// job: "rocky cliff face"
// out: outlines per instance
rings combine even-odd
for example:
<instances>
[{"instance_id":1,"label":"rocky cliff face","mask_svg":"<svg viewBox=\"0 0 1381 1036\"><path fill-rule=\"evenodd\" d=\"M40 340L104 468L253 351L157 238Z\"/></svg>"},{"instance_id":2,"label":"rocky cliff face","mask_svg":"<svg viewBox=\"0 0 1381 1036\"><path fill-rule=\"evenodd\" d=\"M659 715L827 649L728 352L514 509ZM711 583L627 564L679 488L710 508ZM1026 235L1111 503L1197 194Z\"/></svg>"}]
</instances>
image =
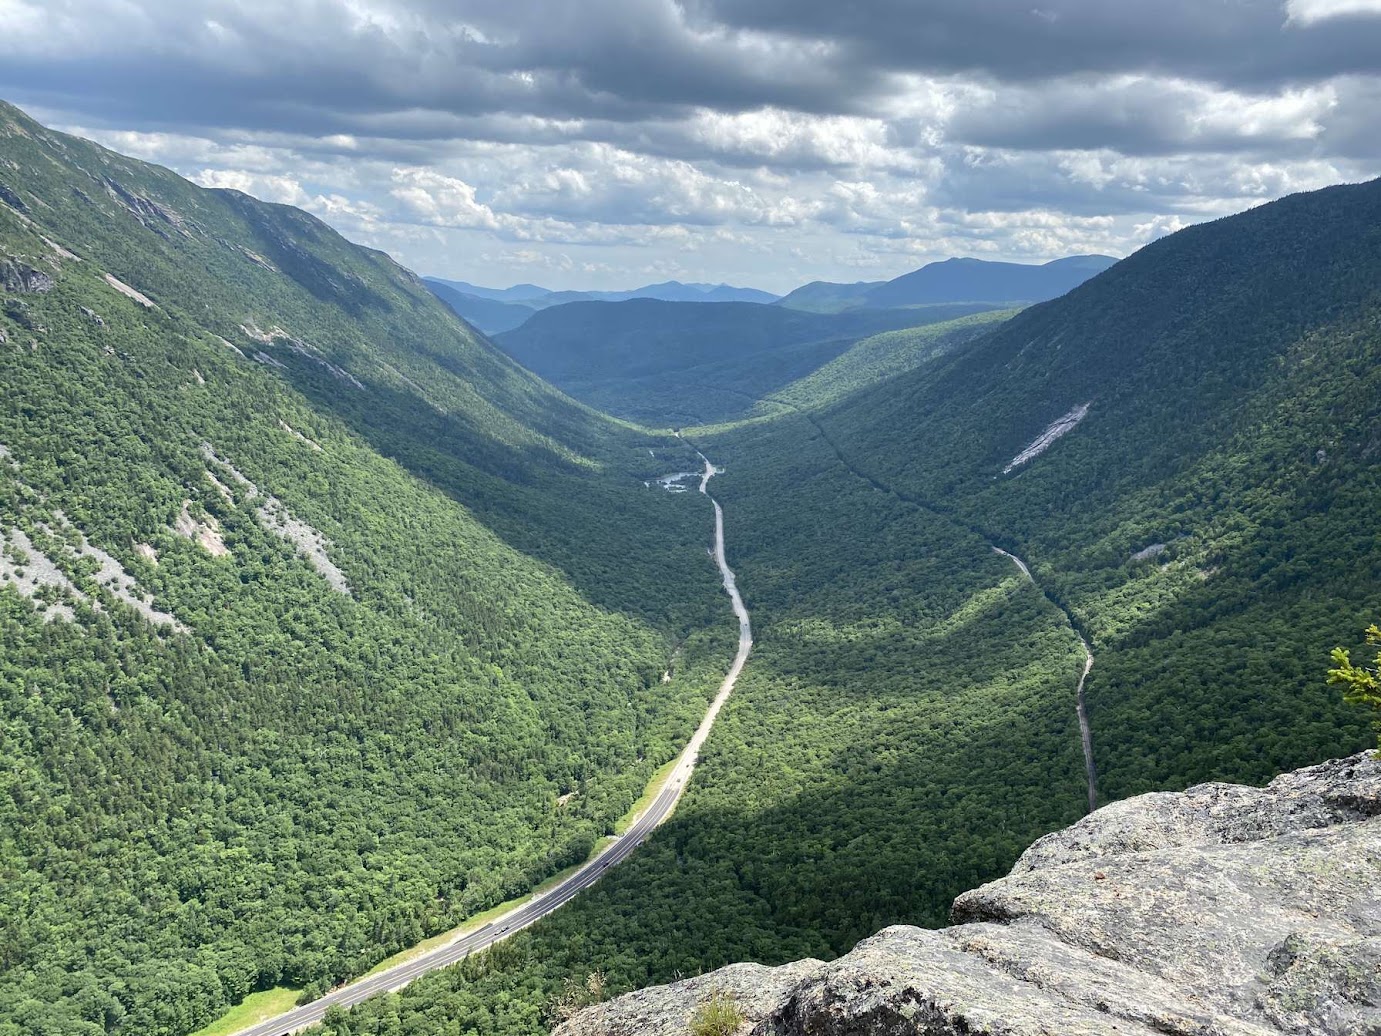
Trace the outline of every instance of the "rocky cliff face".
<instances>
[{"instance_id":1,"label":"rocky cliff face","mask_svg":"<svg viewBox=\"0 0 1381 1036\"><path fill-rule=\"evenodd\" d=\"M1113 804L1029 847L1007 877L965 894L954 903L952 927L936 932L898 925L880 932L835 962L802 961L778 968L739 964L675 985L640 991L586 1010L557 1031L562 1036L685 1036L696 1007L717 990L734 996L744 1016L739 1036L979 1036L1167 1036L1267 1036L1272 1033L1381 1035L1381 764L1367 754L1282 775L1264 789L1208 783L1178 794L1156 793Z\"/></svg>"}]
</instances>

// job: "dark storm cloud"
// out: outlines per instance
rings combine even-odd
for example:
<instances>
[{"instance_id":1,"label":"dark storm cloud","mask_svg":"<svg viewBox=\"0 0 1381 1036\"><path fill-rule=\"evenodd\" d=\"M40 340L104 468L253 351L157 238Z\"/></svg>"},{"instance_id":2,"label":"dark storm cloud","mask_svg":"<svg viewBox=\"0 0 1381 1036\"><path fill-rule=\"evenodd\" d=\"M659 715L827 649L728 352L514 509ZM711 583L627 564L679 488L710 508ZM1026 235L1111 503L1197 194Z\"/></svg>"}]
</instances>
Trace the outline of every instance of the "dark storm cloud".
<instances>
[{"instance_id":1,"label":"dark storm cloud","mask_svg":"<svg viewBox=\"0 0 1381 1036\"><path fill-rule=\"evenodd\" d=\"M864 7L835 0L689 0L698 17L729 25L804 39L832 38L848 49L856 66L930 73L978 74L1004 80L1036 80L1082 73L1137 72L1193 78L1222 85L1264 89L1346 73L1374 74L1381 70L1381 21L1374 14L1354 13L1316 20L1288 19L1285 4L1276 0L1142 0L1120 3L1109 0L924 0L872 0Z\"/></svg>"},{"instance_id":2,"label":"dark storm cloud","mask_svg":"<svg viewBox=\"0 0 1381 1036\"><path fill-rule=\"evenodd\" d=\"M425 118L427 111L462 117L515 112L545 118L626 122L677 117L696 107L737 112L767 105L807 111L851 111L884 89L885 76L844 63L823 47L764 40L725 28L688 26L677 7L661 0L592 0L582 4L525 0L502 4L393 3L390 16L371 21L347 3L195 5L155 0L141 5L149 24L119 32L128 11L93 3L87 17L74 25L53 15L41 35L59 46L28 45L21 34L0 68L0 87L52 107L76 107L122 122L137 116L148 126L250 126L288 132L352 132L371 116L383 113L421 116L396 120L397 134L427 136L445 125Z\"/></svg>"},{"instance_id":3,"label":"dark storm cloud","mask_svg":"<svg viewBox=\"0 0 1381 1036\"><path fill-rule=\"evenodd\" d=\"M632 269L638 248L654 254L662 272L713 280L723 273L677 267L677 255L698 248L778 277L783 248L816 264L812 277L948 254L1042 258L1072 250L1122 253L1165 230L1286 193L1381 172L1381 0L292 0L0 0L0 95L125 151L168 164L208 185L231 186L302 206L427 270L477 277L450 257L491 249L521 281L524 269ZM573 260L555 245L576 245L601 259Z\"/></svg>"},{"instance_id":4,"label":"dark storm cloud","mask_svg":"<svg viewBox=\"0 0 1381 1036\"><path fill-rule=\"evenodd\" d=\"M190 130L241 128L301 134L353 134L380 139L442 140L460 134L536 143L577 135L688 158L700 144L668 129L697 111L740 113L766 108L821 115L881 115L905 88L903 73L994 85L1001 95L964 113L947 132L952 141L1020 147L1113 147L1134 153L1235 148L1251 135L1223 125L1190 125L1196 101L1190 81L1267 95L1345 74L1369 75L1381 70L1381 17L1356 15L1301 22L1276 0L1165 0L1119 3L1102 0L874 0L863 6L831 0L565 0L337 2L206 4L150 0L133 7L91 0L71 19L34 0L17 0L33 27L26 37L23 15L0 68L0 91L52 109L78 111L111 125ZM1106 87L1101 77L1160 76L1161 82ZM758 157L727 147L723 159L751 163ZM910 132L902 120L893 120L899 141Z\"/></svg>"},{"instance_id":5,"label":"dark storm cloud","mask_svg":"<svg viewBox=\"0 0 1381 1036\"><path fill-rule=\"evenodd\" d=\"M1278 156L1312 154L1318 147L1326 121L1333 119L1342 100L1334 87L1308 87L1266 97L1221 92L1187 81L1140 78L1095 79L1085 75L1053 82L1013 86L986 103L975 104L960 112L947 128L951 137L964 143L1038 151L1108 149L1129 155L1157 155L1201 152L1268 151Z\"/></svg>"}]
</instances>

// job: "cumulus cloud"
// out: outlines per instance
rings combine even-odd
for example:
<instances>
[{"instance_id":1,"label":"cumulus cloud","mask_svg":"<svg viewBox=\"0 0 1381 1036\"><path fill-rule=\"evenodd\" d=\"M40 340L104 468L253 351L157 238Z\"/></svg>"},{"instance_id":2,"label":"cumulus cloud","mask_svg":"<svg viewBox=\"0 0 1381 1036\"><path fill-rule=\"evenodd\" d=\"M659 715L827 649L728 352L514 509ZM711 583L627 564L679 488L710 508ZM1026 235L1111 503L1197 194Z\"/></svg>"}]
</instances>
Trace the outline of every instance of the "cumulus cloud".
<instances>
[{"instance_id":1,"label":"cumulus cloud","mask_svg":"<svg viewBox=\"0 0 1381 1036\"><path fill-rule=\"evenodd\" d=\"M310 197L297 180L289 176L257 173L242 169L219 169L209 168L192 175L190 179L204 187L235 190L271 202L302 207L310 202Z\"/></svg>"},{"instance_id":2,"label":"cumulus cloud","mask_svg":"<svg viewBox=\"0 0 1381 1036\"><path fill-rule=\"evenodd\" d=\"M579 5L536 0L202 0L0 0L5 47L0 93L50 121L213 185L303 207L416 268L475 280L557 278L557 286L623 286L658 272L705 280L733 278L785 290L801 279L892 276L925 260L958 253L1035 261L1078 250L1123 253L1186 223L1235 211L1283 193L1381 173L1381 0L934 0L922 6L908 0L587 0Z\"/></svg>"},{"instance_id":3,"label":"cumulus cloud","mask_svg":"<svg viewBox=\"0 0 1381 1036\"><path fill-rule=\"evenodd\" d=\"M477 202L475 188L461 180L427 169L394 169L392 178L395 185L389 193L407 211L425 224L448 227L498 229L500 221L489 207Z\"/></svg>"},{"instance_id":4,"label":"cumulus cloud","mask_svg":"<svg viewBox=\"0 0 1381 1036\"><path fill-rule=\"evenodd\" d=\"M1287 0L1288 21L1305 26L1321 21L1334 18L1346 18L1356 16L1381 16L1381 0Z\"/></svg>"}]
</instances>

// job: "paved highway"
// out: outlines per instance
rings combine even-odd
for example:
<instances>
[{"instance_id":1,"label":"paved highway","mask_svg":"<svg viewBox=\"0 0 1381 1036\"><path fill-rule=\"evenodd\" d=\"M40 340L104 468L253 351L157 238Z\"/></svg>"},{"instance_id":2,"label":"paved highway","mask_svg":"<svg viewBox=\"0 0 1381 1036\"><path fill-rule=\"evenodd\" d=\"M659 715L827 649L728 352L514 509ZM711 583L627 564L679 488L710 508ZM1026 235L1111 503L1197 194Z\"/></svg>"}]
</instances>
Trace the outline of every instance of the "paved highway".
<instances>
[{"instance_id":1,"label":"paved highway","mask_svg":"<svg viewBox=\"0 0 1381 1036\"><path fill-rule=\"evenodd\" d=\"M1079 639L1085 654L1085 662L1076 689L1076 712L1080 729L1082 747L1086 768L1086 777L1088 804L1088 813L1093 813L1097 807L1097 776L1093 753L1091 727L1088 718L1084 691L1087 678L1094 664L1094 657L1089 644L1074 626L1071 618L1070 624ZM1020 557L991 544L993 551L1013 561L1028 581L1039 588L1028 566Z\"/></svg>"},{"instance_id":2,"label":"paved highway","mask_svg":"<svg viewBox=\"0 0 1381 1036\"><path fill-rule=\"evenodd\" d=\"M746 662L752 646L751 622L725 557L723 511L711 496L715 517L714 546L710 552L720 572L739 624L739 645L731 667L695 733L682 752L658 796L623 834L575 873L539 897L519 906L482 928L381 973L342 986L311 1003L240 1031L236 1036L284 1036L320 1021L331 1006L348 1007L388 991L399 989L421 975L455 963L506 938L560 908L600 878L604 872L629 856L673 811L693 771L700 750ZM704 465L699 490L708 497L707 484L717 471L701 453Z\"/></svg>"}]
</instances>

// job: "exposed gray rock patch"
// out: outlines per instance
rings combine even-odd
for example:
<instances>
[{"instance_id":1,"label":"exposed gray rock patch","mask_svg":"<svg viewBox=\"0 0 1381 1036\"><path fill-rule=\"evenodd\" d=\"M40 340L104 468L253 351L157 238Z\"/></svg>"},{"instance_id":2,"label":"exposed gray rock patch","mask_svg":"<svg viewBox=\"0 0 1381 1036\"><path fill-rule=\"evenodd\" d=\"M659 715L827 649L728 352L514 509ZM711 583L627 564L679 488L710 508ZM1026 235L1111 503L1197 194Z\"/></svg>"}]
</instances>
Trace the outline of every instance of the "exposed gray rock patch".
<instances>
[{"instance_id":1,"label":"exposed gray rock patch","mask_svg":"<svg viewBox=\"0 0 1381 1036\"><path fill-rule=\"evenodd\" d=\"M1089 411L1090 402L1076 406L1053 422L1027 447L1013 458L1003 469L1003 474L1007 474L1043 453L1056 441L1071 431L1082 421Z\"/></svg>"},{"instance_id":2,"label":"exposed gray rock patch","mask_svg":"<svg viewBox=\"0 0 1381 1036\"><path fill-rule=\"evenodd\" d=\"M109 195L130 213L142 225L163 237L168 238L167 230L171 230L184 237L191 237L187 222L179 213L167 206L131 190L112 178L106 177L103 182Z\"/></svg>"},{"instance_id":3,"label":"exposed gray rock patch","mask_svg":"<svg viewBox=\"0 0 1381 1036\"><path fill-rule=\"evenodd\" d=\"M684 983L638 992L584 1011L558 1030L558 1036L682 1036L697 1004L718 988L754 1006L740 1032L754 1036L1077 1036L1276 1036L1283 1033L1352 1036L1381 1033L1381 764L1368 753L1283 775L1263 789L1215 783L1113 803L1028 848L1008 876L958 897L949 928L934 932L900 925L870 937L834 963L801 962L782 968L728 968Z\"/></svg>"},{"instance_id":4,"label":"exposed gray rock patch","mask_svg":"<svg viewBox=\"0 0 1381 1036\"><path fill-rule=\"evenodd\" d=\"M218 479L214 473L209 471L206 473L208 479L220 495L228 502L234 503L234 495L231 489Z\"/></svg>"},{"instance_id":5,"label":"exposed gray rock patch","mask_svg":"<svg viewBox=\"0 0 1381 1036\"><path fill-rule=\"evenodd\" d=\"M0 201L17 211L22 212L26 211L26 205L17 193L11 188L2 182L0 182Z\"/></svg>"},{"instance_id":6,"label":"exposed gray rock patch","mask_svg":"<svg viewBox=\"0 0 1381 1036\"><path fill-rule=\"evenodd\" d=\"M321 366L338 379L362 390L366 387L352 374L326 359L317 348L289 333L277 325L265 331L251 322L239 325L242 331L248 338L264 345L272 345L282 340L291 351ZM280 361L261 352L256 352L254 358L262 363L286 369Z\"/></svg>"},{"instance_id":7,"label":"exposed gray rock patch","mask_svg":"<svg viewBox=\"0 0 1381 1036\"><path fill-rule=\"evenodd\" d=\"M220 467L240 488L245 500L253 506L262 527L290 543L295 549L326 581L330 587L340 593L351 596L351 591L345 575L331 559L328 552L330 541L318 530L294 516L282 501L270 494L263 493L256 484L220 455L207 443L202 446L203 457ZM207 472L212 481L223 494L229 493L228 487L215 477L214 473Z\"/></svg>"},{"instance_id":8,"label":"exposed gray rock patch","mask_svg":"<svg viewBox=\"0 0 1381 1036\"><path fill-rule=\"evenodd\" d=\"M152 598L114 557L95 545L57 509L40 517L23 503L19 507L43 546L34 543L28 532L18 527L0 528L0 586L9 585L37 603L47 621L76 618L71 604L82 600L99 612L103 606L97 587L133 608L149 623L185 632L187 628L172 615L155 607ZM6 471L24 488L20 498L42 501L43 497L22 483L21 467L6 446L0 444L0 471ZM150 545L138 545L135 550L157 565L157 554Z\"/></svg>"},{"instance_id":9,"label":"exposed gray rock patch","mask_svg":"<svg viewBox=\"0 0 1381 1036\"><path fill-rule=\"evenodd\" d=\"M0 288L7 292L41 294L49 292L56 286L56 282L52 276L15 257L0 258Z\"/></svg>"},{"instance_id":10,"label":"exposed gray rock patch","mask_svg":"<svg viewBox=\"0 0 1381 1036\"><path fill-rule=\"evenodd\" d=\"M243 351L222 337L218 336L214 336L219 343L236 354L242 359L247 359Z\"/></svg>"},{"instance_id":11,"label":"exposed gray rock patch","mask_svg":"<svg viewBox=\"0 0 1381 1036\"><path fill-rule=\"evenodd\" d=\"M1131 554L1131 561L1142 561L1154 558L1165 552L1168 548L1168 544L1164 543L1154 543Z\"/></svg>"},{"instance_id":12,"label":"exposed gray rock patch","mask_svg":"<svg viewBox=\"0 0 1381 1036\"><path fill-rule=\"evenodd\" d=\"M250 323L239 325L242 331L248 338L261 344L268 345L272 344L276 339L288 337L287 333L281 328L275 326L268 331L261 330L251 321Z\"/></svg>"},{"instance_id":13,"label":"exposed gray rock patch","mask_svg":"<svg viewBox=\"0 0 1381 1036\"><path fill-rule=\"evenodd\" d=\"M734 964L714 972L669 986L654 987L588 1008L556 1031L571 1036L596 1033L602 1036L686 1036L690 1031L690 1022L698 1006L716 993L730 995L748 1023L753 1023L752 1031L773 1032L771 1028L761 1029L799 985L811 978L824 965L819 960L807 959L775 968L749 963Z\"/></svg>"},{"instance_id":14,"label":"exposed gray rock patch","mask_svg":"<svg viewBox=\"0 0 1381 1036\"><path fill-rule=\"evenodd\" d=\"M66 248L45 236L40 235L41 239L46 246L51 249L55 257L61 259L65 259L77 262L82 262L81 258Z\"/></svg>"},{"instance_id":15,"label":"exposed gray rock patch","mask_svg":"<svg viewBox=\"0 0 1381 1036\"><path fill-rule=\"evenodd\" d=\"M83 534L76 532L77 543L72 549L76 557L93 560L98 565L93 577L96 583L139 613L147 621L155 625L170 626L180 632L188 632L188 628L172 615L155 607L152 602L152 598L123 567L120 562L100 548L88 542ZM59 511L57 516L61 524L67 529L72 529Z\"/></svg>"},{"instance_id":16,"label":"exposed gray rock patch","mask_svg":"<svg viewBox=\"0 0 1381 1036\"><path fill-rule=\"evenodd\" d=\"M22 530L13 528L8 530L0 529L0 586L11 586L24 596L39 601L44 613L45 621L74 618L74 612L65 599L82 596L65 573L37 549ZM49 603L43 603L42 592L46 588L52 588L57 599Z\"/></svg>"},{"instance_id":17,"label":"exposed gray rock patch","mask_svg":"<svg viewBox=\"0 0 1381 1036\"><path fill-rule=\"evenodd\" d=\"M344 574L331 560L327 552L330 543L323 534L308 524L294 517L280 501L269 495L259 507L259 516L264 527L292 544L301 555L309 562L335 591L349 596L350 588Z\"/></svg>"},{"instance_id":18,"label":"exposed gray rock patch","mask_svg":"<svg viewBox=\"0 0 1381 1036\"><path fill-rule=\"evenodd\" d=\"M319 443L297 431L280 418L278 423L281 429L297 440L307 445L316 452L321 452L322 448Z\"/></svg>"},{"instance_id":19,"label":"exposed gray rock patch","mask_svg":"<svg viewBox=\"0 0 1381 1036\"><path fill-rule=\"evenodd\" d=\"M271 262L261 255L243 246L236 245L237 250L247 258L254 264L269 271L277 272L277 269Z\"/></svg>"},{"instance_id":20,"label":"exposed gray rock patch","mask_svg":"<svg viewBox=\"0 0 1381 1036\"><path fill-rule=\"evenodd\" d=\"M100 587L135 610L148 622L186 632L187 628L173 616L155 607L151 598L117 560L103 550L91 544L57 512L57 530L39 522L39 530L60 545L47 552L39 549L22 529L14 528L0 530L0 586L9 584L25 596L37 601L44 612L45 621L76 618L70 603L77 600L88 602L95 610L101 610L100 600L77 585L55 559L61 558L67 566L80 565L84 558L94 570L90 577Z\"/></svg>"},{"instance_id":21,"label":"exposed gray rock patch","mask_svg":"<svg viewBox=\"0 0 1381 1036\"><path fill-rule=\"evenodd\" d=\"M290 349L299 355L321 366L338 379L347 383L358 389L364 390L365 386L356 378L348 372L327 360L316 348L295 337L284 335Z\"/></svg>"},{"instance_id":22,"label":"exposed gray rock patch","mask_svg":"<svg viewBox=\"0 0 1381 1036\"><path fill-rule=\"evenodd\" d=\"M192 514L190 500L184 500L181 510L173 525L173 531L180 536L192 540L213 557L225 557L230 553L223 540L220 525L214 516L206 515L199 517Z\"/></svg>"},{"instance_id":23,"label":"exposed gray rock patch","mask_svg":"<svg viewBox=\"0 0 1381 1036\"><path fill-rule=\"evenodd\" d=\"M141 292L118 279L109 273L104 273L104 279L109 285L116 290L145 308L152 309L157 308L156 304Z\"/></svg>"}]
</instances>

